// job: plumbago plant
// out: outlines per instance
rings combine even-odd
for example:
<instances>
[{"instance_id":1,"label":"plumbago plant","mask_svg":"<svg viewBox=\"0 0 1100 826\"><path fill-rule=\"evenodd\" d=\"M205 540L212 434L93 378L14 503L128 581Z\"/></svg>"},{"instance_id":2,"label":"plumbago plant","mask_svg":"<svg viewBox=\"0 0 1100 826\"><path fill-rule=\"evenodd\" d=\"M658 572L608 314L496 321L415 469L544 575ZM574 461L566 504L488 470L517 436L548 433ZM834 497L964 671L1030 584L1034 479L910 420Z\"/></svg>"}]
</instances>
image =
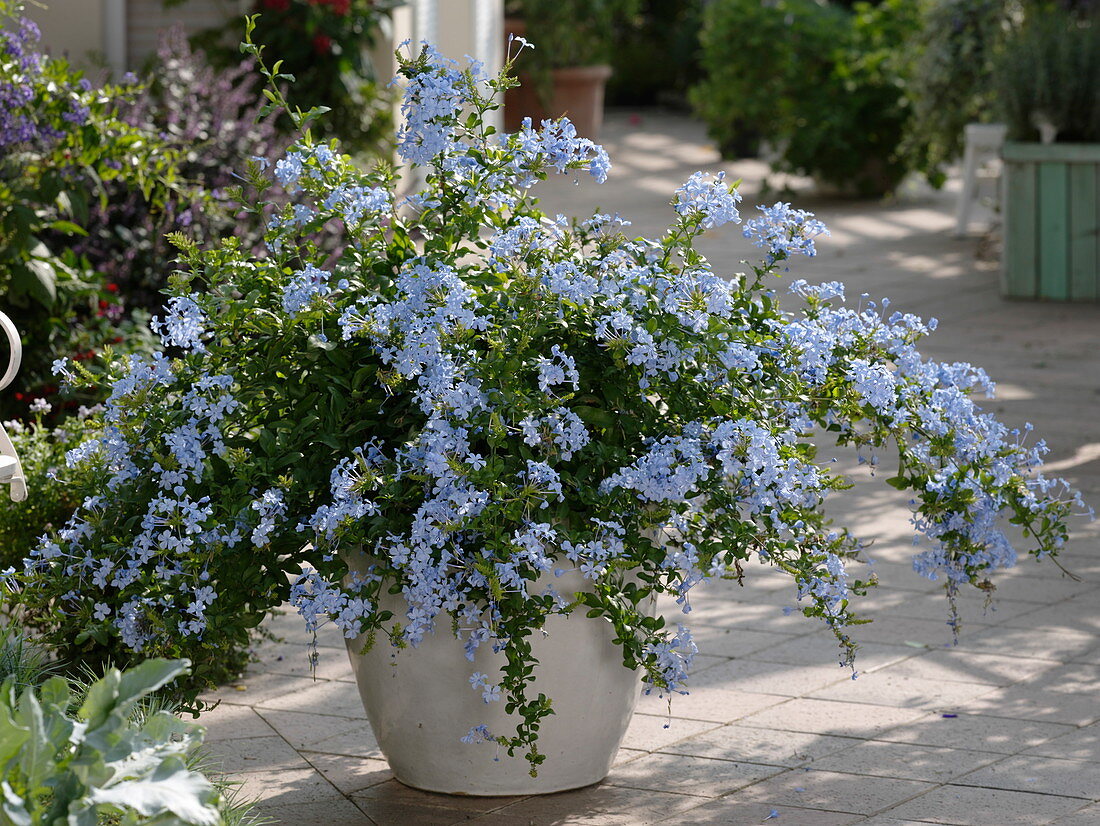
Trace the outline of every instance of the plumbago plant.
<instances>
[{"instance_id":1,"label":"plumbago plant","mask_svg":"<svg viewBox=\"0 0 1100 826\"><path fill-rule=\"evenodd\" d=\"M797 313L784 312L770 286L792 256L811 253L824 227L809 214L778 203L744 222L744 231L767 251L751 272L721 276L692 246L700 233L739 220L739 196L720 175L695 174L674 194L672 225L660 238L628 238L625 221L601 214L573 222L539 212L532 192L549 173L608 175L608 156L563 119L499 136L483 120L510 79L455 65L427 46L400 62L405 94L398 152L423 177L420 191L399 200L392 168L357 169L336 147L304 136L269 170L250 166L248 180L261 193L278 183L294 197L268 224L266 257L256 257L231 239L203 252L185 243L166 316L157 323L165 351L116 363L101 436L69 454L70 463L97 468L100 482L65 529L45 538L26 565L24 603L48 608L56 638L148 655L188 652L200 669L247 639L245 629L289 596L312 630L327 622L405 655L430 633L453 634L468 655L490 645L507 660L497 675L474 675L471 685L519 716L515 731L471 730L469 741L489 739L539 765L538 723L553 711L553 698L538 694L530 640L549 615L579 612L614 626L624 664L660 693L680 691L695 648L687 627L668 628L648 611L652 594L671 594L687 613L694 587L716 577L743 577L752 558L789 573L806 615L828 623L851 658L852 597L868 586L845 568L860 550L855 537L828 524L821 506L845 481L817 462L809 433L822 427L844 444L897 447L901 462L891 485L913 491L914 524L927 543L914 562L919 573L944 580L948 596L1017 560L998 517L1017 522L1035 557L1054 556L1067 537L1066 518L1081 501L1062 484L1031 473L1043 451L977 408L969 392L990 386L981 369L923 360L915 344L934 324L873 306L846 307L841 284L790 286L804 302ZM343 227L348 246L335 261L318 250L314 235L335 223ZM350 576L341 553L363 547L374 557L368 574ZM584 575L580 592L556 586L565 571ZM273 105L282 105L276 65L269 75ZM378 607L387 594L404 598L401 612Z\"/></svg>"}]
</instances>

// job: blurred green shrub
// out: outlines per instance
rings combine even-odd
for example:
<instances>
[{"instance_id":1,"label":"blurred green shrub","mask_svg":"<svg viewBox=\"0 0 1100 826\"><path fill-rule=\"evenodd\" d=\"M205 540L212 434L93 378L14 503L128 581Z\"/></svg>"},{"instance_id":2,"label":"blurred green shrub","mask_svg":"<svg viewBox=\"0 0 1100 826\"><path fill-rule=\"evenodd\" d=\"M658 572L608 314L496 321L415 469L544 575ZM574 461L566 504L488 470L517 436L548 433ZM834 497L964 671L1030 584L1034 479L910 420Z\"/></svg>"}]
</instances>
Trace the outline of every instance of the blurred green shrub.
<instances>
[{"instance_id":1,"label":"blurred green shrub","mask_svg":"<svg viewBox=\"0 0 1100 826\"><path fill-rule=\"evenodd\" d=\"M931 0L924 8L920 30L913 44L917 52L909 88L914 111L904 143L906 151L921 159L933 183L939 185L944 179L943 167L960 156L963 148L964 127L970 122L988 122L995 116L996 104L994 73L997 52L1011 21L1007 0Z\"/></svg>"},{"instance_id":2,"label":"blurred green shrub","mask_svg":"<svg viewBox=\"0 0 1100 826\"><path fill-rule=\"evenodd\" d=\"M670 105L681 108L686 106L688 89L700 79L699 43L703 4L690 0L641 0L637 13L619 20L612 32L613 40L610 61L614 71L608 82L606 100L610 105L635 106Z\"/></svg>"},{"instance_id":3,"label":"blurred green shrub","mask_svg":"<svg viewBox=\"0 0 1100 826\"><path fill-rule=\"evenodd\" d=\"M847 7L811 0L717 0L706 7L702 30L702 64L705 77L691 92L691 100L726 157L750 152L758 140L767 140L777 151L776 170L815 176L817 180L858 196L880 195L891 191L917 163L899 149L912 112L905 87L912 68L904 47L919 27L919 7L910 0L884 0L876 5L858 1Z\"/></svg>"}]
</instances>

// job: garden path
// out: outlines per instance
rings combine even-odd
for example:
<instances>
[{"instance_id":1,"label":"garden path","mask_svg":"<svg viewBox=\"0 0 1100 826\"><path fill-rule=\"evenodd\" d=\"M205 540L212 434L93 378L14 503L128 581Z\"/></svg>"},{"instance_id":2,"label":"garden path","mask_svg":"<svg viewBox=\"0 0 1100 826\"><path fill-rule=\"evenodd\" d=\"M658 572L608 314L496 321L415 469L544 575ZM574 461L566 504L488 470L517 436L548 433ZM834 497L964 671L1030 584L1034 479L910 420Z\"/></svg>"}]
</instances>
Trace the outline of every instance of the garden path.
<instances>
[{"instance_id":1,"label":"garden path","mask_svg":"<svg viewBox=\"0 0 1100 826\"><path fill-rule=\"evenodd\" d=\"M951 646L943 595L908 569L910 547L905 497L865 473L851 456L835 454L854 473L859 496L836 516L875 542L870 552L883 587L862 601L874 624L860 627L859 680L836 666L830 635L805 618L782 614L793 598L785 580L755 568L742 588L733 583L700 589L691 618L700 650L692 693L673 702L671 720L663 702L643 697L611 777L598 786L553 796L522 798L455 798L413 791L394 781L366 723L338 632L323 634L316 680L309 673L301 625L293 613L275 618L268 627L284 641L258 646L256 663L239 683L212 694L223 703L203 717L215 757L275 821L298 826L357 824L384 826L523 826L770 823L812 826L939 824L974 826L1100 825L1100 529L1080 519L1063 560L1080 580L1068 579L1051 563L1026 562L1001 576L995 611L973 595L961 605L965 621L959 646ZM814 261L798 262L792 277L845 281L849 296L889 296L894 307L940 319L940 329L924 346L927 356L982 364L999 384L999 398L987 405L1014 426L1033 420L1050 445L1052 466L1100 504L1100 307L1007 302L998 296L996 262L979 259L977 238L952 239L954 195L915 187L889 203L852 203L796 194L796 205L815 211L833 230ZM616 166L604 187L560 179L545 186L544 206L551 212L623 211L639 233L657 233L668 223L670 193L696 168L726 168L747 194L758 191L766 170L759 162L720 164L697 123L666 115L610 117L605 139ZM734 226L710 232L700 244L719 272L754 253Z\"/></svg>"}]
</instances>

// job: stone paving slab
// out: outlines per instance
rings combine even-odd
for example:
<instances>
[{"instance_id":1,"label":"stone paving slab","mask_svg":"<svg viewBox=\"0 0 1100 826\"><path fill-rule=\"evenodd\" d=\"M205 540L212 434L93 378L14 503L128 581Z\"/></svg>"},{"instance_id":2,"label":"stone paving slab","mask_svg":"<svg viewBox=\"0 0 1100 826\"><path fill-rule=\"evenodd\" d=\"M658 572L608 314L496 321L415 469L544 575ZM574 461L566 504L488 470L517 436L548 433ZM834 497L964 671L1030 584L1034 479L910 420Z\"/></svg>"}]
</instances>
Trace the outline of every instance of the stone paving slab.
<instances>
[{"instance_id":1,"label":"stone paving slab","mask_svg":"<svg viewBox=\"0 0 1100 826\"><path fill-rule=\"evenodd\" d=\"M1100 724L1094 724L1087 727L1073 729L1067 733L1025 751L1024 755L1038 755L1050 757L1085 760L1100 763Z\"/></svg>"},{"instance_id":2,"label":"stone paving slab","mask_svg":"<svg viewBox=\"0 0 1100 826\"><path fill-rule=\"evenodd\" d=\"M782 767L707 758L690 755L651 754L613 769L605 781L606 785L709 797L723 796L785 771Z\"/></svg>"},{"instance_id":3,"label":"stone paving slab","mask_svg":"<svg viewBox=\"0 0 1100 826\"><path fill-rule=\"evenodd\" d=\"M1059 668L1059 664L1046 660L964 652L952 647L932 649L891 666L890 673L897 677L915 677L944 682L956 682L997 686L1007 686L1026 679L1037 685L1049 679L1044 674Z\"/></svg>"},{"instance_id":4,"label":"stone paving slab","mask_svg":"<svg viewBox=\"0 0 1100 826\"><path fill-rule=\"evenodd\" d=\"M678 729L681 721L696 720L711 723L729 723L786 701L783 696L758 694L718 687L700 687L692 690L690 694L674 698L676 724ZM655 715L666 722L671 714L667 698L661 698L655 695L643 695L638 702L637 712Z\"/></svg>"},{"instance_id":5,"label":"stone paving slab","mask_svg":"<svg viewBox=\"0 0 1100 826\"><path fill-rule=\"evenodd\" d=\"M949 748L962 747L1004 754L1014 754L1078 730L1076 726L1064 724L962 713L954 713L948 716L938 712L919 717L911 722L883 732L877 739L882 741Z\"/></svg>"},{"instance_id":6,"label":"stone paving slab","mask_svg":"<svg viewBox=\"0 0 1100 826\"><path fill-rule=\"evenodd\" d=\"M814 769L880 777L890 777L940 783L950 782L1001 759L1001 755L962 748L943 748L877 741L862 742L814 761Z\"/></svg>"},{"instance_id":7,"label":"stone paving slab","mask_svg":"<svg viewBox=\"0 0 1100 826\"><path fill-rule=\"evenodd\" d=\"M999 578L998 600L989 606L977 594L961 599L962 635L955 646L939 585L913 575L906 497L880 482L892 459L884 450L875 479L852 453L837 449L837 466L853 476L855 496L833 510L836 519L874 542L869 551L883 585L861 603L874 624L854 630L863 648L857 681L835 664L836 643L812 621L782 611L798 604L784 577L752 565L744 587L726 581L698 592L689 618L701 651L690 695L672 701L643 696L611 776L602 784L566 793L522 798L455 798L408 789L394 780L364 717L340 635L324 630L315 641L321 659L311 673L305 648L312 639L291 612L265 624L274 637L256 647L257 660L241 680L210 695L222 704L203 715L212 754L276 822L304 826L445 826L458 823L485 826L600 826L756 824L811 826L950 824L954 826L1100 826L1100 525L1077 522L1063 558L1075 581L1053 564L1027 561ZM976 238L952 239L955 180L944 193L910 186L894 201L873 204L830 201L811 192L795 192L794 205L816 211L833 230L815 258L790 276L847 282L849 295L889 296L896 308L940 318L940 329L922 348L929 357L978 362L999 383L1000 395L985 405L1014 426L1032 420L1049 445L1053 471L1065 475L1097 504L1100 489L1100 306L1004 301L998 295L997 262L978 259ZM746 215L768 170L759 162L720 163L697 122L644 113L639 123L611 115L606 140L616 165L605 187L557 179L544 188L543 204L552 212L623 211L639 233L658 234L671 216L670 193L697 168L721 169L744 181ZM735 226L707 232L699 246L721 272L737 272L754 252ZM671 621L685 621L674 602L662 602L661 610ZM806 181L783 179L798 191Z\"/></svg>"},{"instance_id":8,"label":"stone paving slab","mask_svg":"<svg viewBox=\"0 0 1100 826\"><path fill-rule=\"evenodd\" d=\"M1057 818L1073 813L1080 809L1085 801L1077 798L994 789L948 785L936 788L923 795L889 810L892 816L955 826L1031 826L1055 822Z\"/></svg>"},{"instance_id":9,"label":"stone paving slab","mask_svg":"<svg viewBox=\"0 0 1100 826\"><path fill-rule=\"evenodd\" d=\"M963 785L1028 792L1036 792L1088 799L1096 797L1100 791L1097 785L1100 780L1100 767L1094 762L1071 760L1028 755L1010 757L975 771L953 782L957 785Z\"/></svg>"},{"instance_id":10,"label":"stone paving slab","mask_svg":"<svg viewBox=\"0 0 1100 826\"><path fill-rule=\"evenodd\" d=\"M1057 826L1095 826L1095 824L1100 824L1100 804L1093 804L1080 809L1076 812L1067 816L1054 821Z\"/></svg>"},{"instance_id":11,"label":"stone paving slab","mask_svg":"<svg viewBox=\"0 0 1100 826\"><path fill-rule=\"evenodd\" d=\"M661 822L681 826L730 826L734 824L801 824L805 826L844 826L865 822L865 818L859 815L815 809L745 800L732 796L692 809L681 816Z\"/></svg>"},{"instance_id":12,"label":"stone paving slab","mask_svg":"<svg viewBox=\"0 0 1100 826\"><path fill-rule=\"evenodd\" d=\"M790 768L803 767L838 752L845 751L862 741L855 738L830 736L813 733L749 728L741 725L730 725L683 740L661 750L667 753L736 761L740 760L766 765Z\"/></svg>"},{"instance_id":13,"label":"stone paving slab","mask_svg":"<svg viewBox=\"0 0 1100 826\"><path fill-rule=\"evenodd\" d=\"M649 752L656 751L717 727L714 721L699 721L677 718L674 727L668 717L643 713L640 709L632 719L622 743L623 747Z\"/></svg>"},{"instance_id":14,"label":"stone paving slab","mask_svg":"<svg viewBox=\"0 0 1100 826\"><path fill-rule=\"evenodd\" d=\"M754 800L772 805L778 804L870 815L902 803L934 788L934 784L928 782L825 771L804 768L790 770L753 786L744 792L745 800Z\"/></svg>"}]
</instances>

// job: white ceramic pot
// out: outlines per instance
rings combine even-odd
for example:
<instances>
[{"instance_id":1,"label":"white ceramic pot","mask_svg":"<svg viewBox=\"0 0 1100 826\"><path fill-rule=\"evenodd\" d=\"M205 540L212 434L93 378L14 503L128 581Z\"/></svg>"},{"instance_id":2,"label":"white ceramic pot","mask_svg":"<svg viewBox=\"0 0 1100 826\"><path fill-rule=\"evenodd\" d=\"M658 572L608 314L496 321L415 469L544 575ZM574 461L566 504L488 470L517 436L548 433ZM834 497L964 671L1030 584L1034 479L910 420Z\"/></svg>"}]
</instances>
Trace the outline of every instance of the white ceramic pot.
<instances>
[{"instance_id":1,"label":"white ceramic pot","mask_svg":"<svg viewBox=\"0 0 1100 826\"><path fill-rule=\"evenodd\" d=\"M623 667L621 648L613 644L614 632L608 621L587 618L581 609L569 617L551 616L545 625L546 636L534 634L530 642L539 664L530 697L542 693L551 698L555 713L541 721L537 747L547 757L534 779L522 754L510 757L494 743L466 744L460 740L474 726L485 725L495 734L513 734L517 717L504 714L504 701L485 703L469 681L472 672L483 672L495 683L504 656L493 653L489 644L478 647L473 663L466 659L462 643L454 639L444 621L435 635L430 635L417 647L394 651L383 636L363 655L364 637L348 640L347 647L369 723L397 779L408 786L435 792L482 796L551 793L598 783L608 774L637 702L641 686L638 673ZM564 593L584 588L580 574L567 574L556 580L556 587ZM348 561L353 571L365 569L369 558L360 553ZM387 607L402 618L404 602L399 596Z\"/></svg>"}]
</instances>

